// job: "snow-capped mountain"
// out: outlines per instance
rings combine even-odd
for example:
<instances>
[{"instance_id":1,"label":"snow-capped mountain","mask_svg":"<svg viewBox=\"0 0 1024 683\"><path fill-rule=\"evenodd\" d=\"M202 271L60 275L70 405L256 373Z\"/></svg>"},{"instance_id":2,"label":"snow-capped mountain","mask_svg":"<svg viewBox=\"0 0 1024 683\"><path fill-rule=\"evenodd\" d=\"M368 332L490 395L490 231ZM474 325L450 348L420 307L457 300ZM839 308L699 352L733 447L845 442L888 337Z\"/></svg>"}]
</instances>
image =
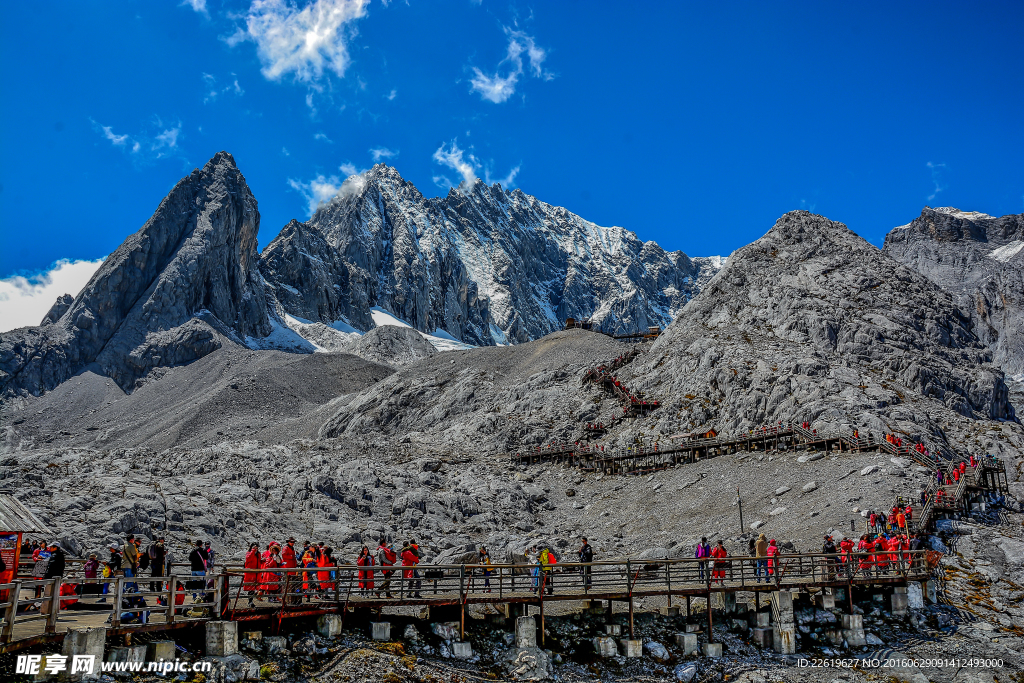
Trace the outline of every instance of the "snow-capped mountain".
<instances>
[{"instance_id":1,"label":"snow-capped mountain","mask_svg":"<svg viewBox=\"0 0 1024 683\"><path fill-rule=\"evenodd\" d=\"M261 270L285 314L328 324L340 320L362 330L374 327L370 309L380 307L427 333L442 331L458 339L478 345L521 343L561 328L567 317L590 318L608 332L636 331L651 325L665 326L722 264L713 257L696 263L681 252L666 252L654 242L641 242L634 233L619 227L603 227L521 192L479 182L451 190L446 197L426 198L393 168L380 163L362 175L349 177L338 196L320 207L306 223L292 221L262 253Z\"/></svg>"}]
</instances>

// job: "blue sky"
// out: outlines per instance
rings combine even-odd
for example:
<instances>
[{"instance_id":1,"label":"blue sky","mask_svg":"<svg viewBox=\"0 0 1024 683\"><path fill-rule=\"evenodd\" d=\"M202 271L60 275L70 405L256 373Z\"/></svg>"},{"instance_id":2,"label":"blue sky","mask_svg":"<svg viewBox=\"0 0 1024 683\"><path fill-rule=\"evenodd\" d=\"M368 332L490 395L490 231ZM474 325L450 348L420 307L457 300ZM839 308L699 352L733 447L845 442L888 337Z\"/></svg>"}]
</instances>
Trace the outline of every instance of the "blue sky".
<instances>
[{"instance_id":1,"label":"blue sky","mask_svg":"<svg viewBox=\"0 0 1024 683\"><path fill-rule=\"evenodd\" d=\"M315 2L193 0L186 2L3 3L0 117L0 278L46 270L58 259L93 260L110 253L148 218L175 182L223 148L233 154L260 204L262 248L292 217L301 219L348 174L385 160L428 195L443 194L466 174L509 184L603 225L620 225L690 255L726 254L763 234L783 212L803 207L844 222L877 245L891 227L910 221L927 204L997 214L1024 212L1024 54L1020 41L1024 3L691 3L509 2L319 0Z\"/></svg>"}]
</instances>

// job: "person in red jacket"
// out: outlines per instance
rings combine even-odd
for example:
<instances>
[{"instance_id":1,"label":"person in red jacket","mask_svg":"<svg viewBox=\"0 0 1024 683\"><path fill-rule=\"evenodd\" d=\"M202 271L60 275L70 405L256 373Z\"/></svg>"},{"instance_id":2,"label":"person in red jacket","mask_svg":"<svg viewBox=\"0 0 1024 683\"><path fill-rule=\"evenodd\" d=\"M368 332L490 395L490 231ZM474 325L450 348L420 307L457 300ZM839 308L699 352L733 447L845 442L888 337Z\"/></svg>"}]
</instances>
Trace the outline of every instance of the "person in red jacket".
<instances>
[{"instance_id":1,"label":"person in red jacket","mask_svg":"<svg viewBox=\"0 0 1024 683\"><path fill-rule=\"evenodd\" d=\"M859 555L858 560L858 569L866 575L869 574L874 563L874 558L869 554L872 546L868 539L867 535L862 535L857 546L857 551Z\"/></svg>"},{"instance_id":2,"label":"person in red jacket","mask_svg":"<svg viewBox=\"0 0 1024 683\"><path fill-rule=\"evenodd\" d=\"M775 576L776 566L776 559L779 553L779 549L775 539L770 539L768 546L766 549L767 565L768 574L771 576Z\"/></svg>"},{"instance_id":3,"label":"person in red jacket","mask_svg":"<svg viewBox=\"0 0 1024 683\"><path fill-rule=\"evenodd\" d=\"M840 558L841 563L840 568L840 573L849 572L852 577L853 570L854 572L850 555L853 551L854 545L853 541L848 538L844 538L839 545L839 549L842 554Z\"/></svg>"},{"instance_id":4,"label":"person in red jacket","mask_svg":"<svg viewBox=\"0 0 1024 683\"><path fill-rule=\"evenodd\" d=\"M875 540L873 545L876 570L877 574L881 574L887 572L889 564L888 545L887 539L883 535L879 535Z\"/></svg>"},{"instance_id":5,"label":"person in red jacket","mask_svg":"<svg viewBox=\"0 0 1024 683\"><path fill-rule=\"evenodd\" d=\"M421 598L421 581L419 573L414 567L420 562L420 552L418 546L414 540L410 540L408 544L402 548L401 554L402 566L409 569L403 569L403 577L410 589L410 597ZM403 585L403 592L404 594L405 585Z\"/></svg>"},{"instance_id":6,"label":"person in red jacket","mask_svg":"<svg viewBox=\"0 0 1024 683\"><path fill-rule=\"evenodd\" d=\"M711 550L711 556L715 559L713 567L712 582L717 579L720 585L724 585L725 571L727 564L724 558L729 556L722 540L718 540L717 545Z\"/></svg>"},{"instance_id":7,"label":"person in red jacket","mask_svg":"<svg viewBox=\"0 0 1024 683\"><path fill-rule=\"evenodd\" d=\"M253 606L253 595L257 589L259 578L259 571L261 567L259 547L258 543L254 542L250 545L244 561L244 567L247 571L243 574L243 590L247 592L249 596L249 606Z\"/></svg>"},{"instance_id":8,"label":"person in red jacket","mask_svg":"<svg viewBox=\"0 0 1024 683\"><path fill-rule=\"evenodd\" d=\"M367 546L363 546L358 556L356 564L363 568L358 573L358 584L360 592L365 595L370 593L374 588L374 572L372 568L374 565L374 559Z\"/></svg>"}]
</instances>

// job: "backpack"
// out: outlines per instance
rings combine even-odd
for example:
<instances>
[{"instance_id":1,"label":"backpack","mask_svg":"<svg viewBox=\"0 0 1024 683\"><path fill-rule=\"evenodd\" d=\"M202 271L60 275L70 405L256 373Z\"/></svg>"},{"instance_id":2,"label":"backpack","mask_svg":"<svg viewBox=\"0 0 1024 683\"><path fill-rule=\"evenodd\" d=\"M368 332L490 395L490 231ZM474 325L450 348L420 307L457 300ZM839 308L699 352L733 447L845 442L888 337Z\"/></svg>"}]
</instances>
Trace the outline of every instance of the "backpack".
<instances>
[{"instance_id":1,"label":"backpack","mask_svg":"<svg viewBox=\"0 0 1024 683\"><path fill-rule=\"evenodd\" d=\"M148 552L144 552L139 554L139 563L138 565L140 570L144 570L149 568L150 564L150 558Z\"/></svg>"}]
</instances>

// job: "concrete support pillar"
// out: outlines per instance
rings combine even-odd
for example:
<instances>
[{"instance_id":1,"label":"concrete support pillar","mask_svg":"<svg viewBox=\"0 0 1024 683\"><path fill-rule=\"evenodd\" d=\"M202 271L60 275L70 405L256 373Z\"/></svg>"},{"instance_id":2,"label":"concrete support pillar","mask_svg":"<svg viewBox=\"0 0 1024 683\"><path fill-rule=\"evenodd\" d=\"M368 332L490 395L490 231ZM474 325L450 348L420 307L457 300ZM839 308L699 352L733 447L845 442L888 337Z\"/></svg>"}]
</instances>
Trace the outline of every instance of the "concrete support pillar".
<instances>
[{"instance_id":1,"label":"concrete support pillar","mask_svg":"<svg viewBox=\"0 0 1024 683\"><path fill-rule=\"evenodd\" d=\"M704 647L704 655L710 658L720 658L722 655L723 647L721 643L706 643Z\"/></svg>"},{"instance_id":2,"label":"concrete support pillar","mask_svg":"<svg viewBox=\"0 0 1024 683\"><path fill-rule=\"evenodd\" d=\"M605 624L606 635L614 637L620 637L622 634L622 626L619 624Z\"/></svg>"},{"instance_id":3,"label":"concrete support pillar","mask_svg":"<svg viewBox=\"0 0 1024 683\"><path fill-rule=\"evenodd\" d=\"M772 649L773 645L774 629L770 628L756 627L751 629L751 634L754 644L763 649Z\"/></svg>"},{"instance_id":4,"label":"concrete support pillar","mask_svg":"<svg viewBox=\"0 0 1024 683\"><path fill-rule=\"evenodd\" d=\"M516 639L516 647L520 649L537 647L537 630L536 619L530 615L523 617L519 617L516 621L516 629L515 633Z\"/></svg>"},{"instance_id":5,"label":"concrete support pillar","mask_svg":"<svg viewBox=\"0 0 1024 683\"><path fill-rule=\"evenodd\" d=\"M636 639L630 639L624 638L619 641L622 656L629 658L638 658L642 656L642 640Z\"/></svg>"},{"instance_id":6,"label":"concrete support pillar","mask_svg":"<svg viewBox=\"0 0 1024 683\"><path fill-rule=\"evenodd\" d=\"M828 610L835 609L836 601L833 589L825 587L818 595L818 601L821 608Z\"/></svg>"},{"instance_id":7,"label":"concrete support pillar","mask_svg":"<svg viewBox=\"0 0 1024 683\"><path fill-rule=\"evenodd\" d=\"M470 642L461 641L459 642L453 642L451 646L452 652L452 656L457 659L467 660L473 657L473 652Z\"/></svg>"},{"instance_id":8,"label":"concrete support pillar","mask_svg":"<svg viewBox=\"0 0 1024 683\"><path fill-rule=\"evenodd\" d=\"M772 619L773 617L772 642L775 652L782 654L796 654L796 628L794 620L793 597L792 593L788 591L773 591L771 595Z\"/></svg>"},{"instance_id":9,"label":"concrete support pillar","mask_svg":"<svg viewBox=\"0 0 1024 683\"><path fill-rule=\"evenodd\" d=\"M675 633L675 639L676 643L683 651L685 657L698 651L698 641L696 633Z\"/></svg>"},{"instance_id":10,"label":"concrete support pillar","mask_svg":"<svg viewBox=\"0 0 1024 683\"><path fill-rule=\"evenodd\" d=\"M146 644L136 646L111 648L108 659L111 662L123 662L144 664L146 658L147 648Z\"/></svg>"},{"instance_id":11,"label":"concrete support pillar","mask_svg":"<svg viewBox=\"0 0 1024 683\"><path fill-rule=\"evenodd\" d=\"M731 592L718 592L712 594L711 607L720 611L724 614L732 614L736 612L736 594Z\"/></svg>"},{"instance_id":12,"label":"concrete support pillar","mask_svg":"<svg viewBox=\"0 0 1024 683\"><path fill-rule=\"evenodd\" d=\"M147 660L151 662L172 661L177 659L175 643L173 640L162 640L148 643Z\"/></svg>"},{"instance_id":13,"label":"concrete support pillar","mask_svg":"<svg viewBox=\"0 0 1024 683\"><path fill-rule=\"evenodd\" d=\"M892 607L891 612L894 617L905 617L908 612L908 595L905 593L894 593L891 597L891 601Z\"/></svg>"},{"instance_id":14,"label":"concrete support pillar","mask_svg":"<svg viewBox=\"0 0 1024 683\"><path fill-rule=\"evenodd\" d=\"M849 647L862 647L866 645L866 639L863 627L863 619L862 615L856 614L844 614L842 617L842 634Z\"/></svg>"},{"instance_id":15,"label":"concrete support pillar","mask_svg":"<svg viewBox=\"0 0 1024 683\"><path fill-rule=\"evenodd\" d=\"M614 638L608 637L594 637L592 642L598 655L603 658L614 657L618 655L618 650Z\"/></svg>"},{"instance_id":16,"label":"concrete support pillar","mask_svg":"<svg viewBox=\"0 0 1024 683\"><path fill-rule=\"evenodd\" d=\"M93 671L88 674L80 672L73 675L67 673L65 680L99 680L101 673L100 663L103 659L107 628L72 628L67 631L63 644L62 653L66 657L67 671L71 671L75 656L93 656Z\"/></svg>"},{"instance_id":17,"label":"concrete support pillar","mask_svg":"<svg viewBox=\"0 0 1024 683\"><path fill-rule=\"evenodd\" d=\"M751 628L770 628L770 622L771 614L767 612L754 612L749 615L749 623Z\"/></svg>"},{"instance_id":18,"label":"concrete support pillar","mask_svg":"<svg viewBox=\"0 0 1024 683\"><path fill-rule=\"evenodd\" d=\"M924 609L924 598L922 584L919 582L908 582L907 590L908 606L909 609Z\"/></svg>"},{"instance_id":19,"label":"concrete support pillar","mask_svg":"<svg viewBox=\"0 0 1024 683\"><path fill-rule=\"evenodd\" d=\"M340 615L336 614L325 614L320 617L317 622L318 632L322 638L332 639L340 635L342 630L342 620Z\"/></svg>"},{"instance_id":20,"label":"concrete support pillar","mask_svg":"<svg viewBox=\"0 0 1024 683\"><path fill-rule=\"evenodd\" d=\"M388 622L371 622L371 632L372 640L377 641L382 641L387 642L391 640L391 624Z\"/></svg>"},{"instance_id":21,"label":"concrete support pillar","mask_svg":"<svg viewBox=\"0 0 1024 683\"><path fill-rule=\"evenodd\" d=\"M206 625L206 654L210 656L228 656L238 653L238 635L237 622L229 621L208 621Z\"/></svg>"}]
</instances>

